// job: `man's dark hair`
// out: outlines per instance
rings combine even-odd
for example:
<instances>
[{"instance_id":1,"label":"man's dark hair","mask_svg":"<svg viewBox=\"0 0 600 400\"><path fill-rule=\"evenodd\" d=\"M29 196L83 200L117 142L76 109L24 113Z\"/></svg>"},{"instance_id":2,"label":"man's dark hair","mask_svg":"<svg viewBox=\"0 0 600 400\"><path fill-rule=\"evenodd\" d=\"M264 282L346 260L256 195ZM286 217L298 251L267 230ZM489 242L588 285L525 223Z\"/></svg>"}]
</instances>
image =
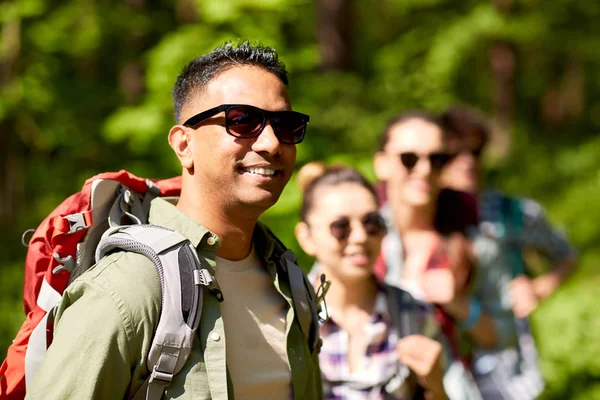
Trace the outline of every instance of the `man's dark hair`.
<instances>
[{"instance_id":1,"label":"man's dark hair","mask_svg":"<svg viewBox=\"0 0 600 400\"><path fill-rule=\"evenodd\" d=\"M469 135L477 134L483 146L487 143L490 137L490 129L487 121L483 115L473 108L462 106L454 106L447 109L440 117L443 129L445 134L453 136L462 139Z\"/></svg>"},{"instance_id":2,"label":"man's dark hair","mask_svg":"<svg viewBox=\"0 0 600 400\"><path fill-rule=\"evenodd\" d=\"M442 129L442 126L438 117L432 113L422 110L416 110L412 111L408 111L395 116L388 121L382 135L380 139L379 150L383 151L390 138L390 132L393 127L404 122L414 119L422 120L434 124Z\"/></svg>"},{"instance_id":3,"label":"man's dark hair","mask_svg":"<svg viewBox=\"0 0 600 400\"><path fill-rule=\"evenodd\" d=\"M276 50L258 43L251 43L247 40L236 43L227 42L217 47L209 53L196 58L185 67L177 79L172 92L176 122L179 122L181 110L190 96L202 91L212 79L221 73L236 66L243 65L257 66L272 73L281 80L284 85L288 87L287 71L284 64L279 59Z\"/></svg>"}]
</instances>

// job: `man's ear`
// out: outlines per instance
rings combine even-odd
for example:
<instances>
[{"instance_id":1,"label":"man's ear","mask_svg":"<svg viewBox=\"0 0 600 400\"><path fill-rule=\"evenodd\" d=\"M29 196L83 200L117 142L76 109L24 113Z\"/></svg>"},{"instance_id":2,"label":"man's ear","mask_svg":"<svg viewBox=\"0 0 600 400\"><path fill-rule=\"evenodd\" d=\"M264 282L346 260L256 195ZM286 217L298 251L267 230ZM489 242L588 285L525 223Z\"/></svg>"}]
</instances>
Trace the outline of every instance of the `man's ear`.
<instances>
[{"instance_id":1,"label":"man's ear","mask_svg":"<svg viewBox=\"0 0 600 400\"><path fill-rule=\"evenodd\" d=\"M305 253L311 256L315 256L316 252L316 248L315 243L313 239L308 225L304 222L301 222L296 225L295 230L295 234L298 242Z\"/></svg>"},{"instance_id":2,"label":"man's ear","mask_svg":"<svg viewBox=\"0 0 600 400\"><path fill-rule=\"evenodd\" d=\"M183 168L192 169L194 165L193 160L192 150L190 145L190 141L192 140L185 127L181 125L176 125L171 128L168 136L168 140L171 147L174 151L178 158Z\"/></svg>"},{"instance_id":3,"label":"man's ear","mask_svg":"<svg viewBox=\"0 0 600 400\"><path fill-rule=\"evenodd\" d=\"M386 153L380 151L375 154L374 159L374 170L377 177L379 181L385 181L389 180L389 176L392 169L390 165L390 159Z\"/></svg>"}]
</instances>

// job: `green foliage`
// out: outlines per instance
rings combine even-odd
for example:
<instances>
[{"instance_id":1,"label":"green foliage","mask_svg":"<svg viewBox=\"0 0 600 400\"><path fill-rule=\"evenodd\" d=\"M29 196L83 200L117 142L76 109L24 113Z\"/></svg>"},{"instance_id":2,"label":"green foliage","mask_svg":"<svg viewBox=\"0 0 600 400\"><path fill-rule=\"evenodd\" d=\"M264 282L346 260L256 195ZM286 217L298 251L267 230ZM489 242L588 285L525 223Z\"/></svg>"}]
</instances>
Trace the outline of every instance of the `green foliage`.
<instances>
[{"instance_id":1,"label":"green foliage","mask_svg":"<svg viewBox=\"0 0 600 400\"><path fill-rule=\"evenodd\" d=\"M308 137L298 148L298 167L315 159L353 164L373 180L371 160L387 118L403 110L422 107L439 110L455 102L470 102L491 114L493 101L489 50L498 40L509 43L516 54L514 124L508 158L489 157L490 181L508 192L532 196L548 208L550 219L564 227L582 255L578 274L534 314L543 366L549 384L545 399L600 399L600 347L594 333L599 331L600 320L593 303L598 292L600 197L600 141L597 134L600 124L600 5L597 1L517 0L508 14L497 11L490 0L422 0L354 1L350 24L352 67L345 71L325 71L320 68L320 46L316 39L317 12L314 0L184 0L149 2L141 0L94 2L86 0L21 0L0 3L0 132L11 153L0 152L0 190L11 187L16 207L0 221L0 292L0 354L4 351L21 323L20 297L25 250L20 244L20 232L37 225L65 196L79 189L86 178L99 172L124 168L143 176L166 177L179 173L179 166L165 140L173 121L170 93L174 80L186 62L227 40L254 39L276 48L290 70L290 94L295 108L311 115ZM277 204L263 218L298 255L305 269L313 261L300 251L293 234L301 195L293 178ZM549 104L565 116L556 123L546 111ZM563 103L550 102L553 93Z\"/></svg>"}]
</instances>

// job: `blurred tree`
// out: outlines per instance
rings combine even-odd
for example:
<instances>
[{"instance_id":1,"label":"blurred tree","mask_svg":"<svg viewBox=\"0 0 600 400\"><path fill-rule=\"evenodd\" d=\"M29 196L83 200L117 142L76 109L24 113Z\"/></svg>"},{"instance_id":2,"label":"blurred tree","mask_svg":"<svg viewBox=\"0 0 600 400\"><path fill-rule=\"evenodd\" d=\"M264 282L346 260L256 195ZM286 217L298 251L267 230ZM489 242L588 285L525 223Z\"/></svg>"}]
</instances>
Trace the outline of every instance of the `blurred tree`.
<instances>
[{"instance_id":1,"label":"blurred tree","mask_svg":"<svg viewBox=\"0 0 600 400\"><path fill-rule=\"evenodd\" d=\"M321 50L321 65L323 69L346 70L350 69L352 51L351 47L352 9L352 2L349 0L317 0L317 19L316 23L317 35Z\"/></svg>"},{"instance_id":2,"label":"blurred tree","mask_svg":"<svg viewBox=\"0 0 600 400\"><path fill-rule=\"evenodd\" d=\"M492 88L493 112L502 131L506 136L512 123L515 103L514 94L514 85L516 62L514 51L512 44L506 40L495 40L491 43L490 54L490 66L493 84ZM509 15L513 1L511 0L493 0L494 5L500 14ZM507 138L502 138L505 142Z\"/></svg>"}]
</instances>

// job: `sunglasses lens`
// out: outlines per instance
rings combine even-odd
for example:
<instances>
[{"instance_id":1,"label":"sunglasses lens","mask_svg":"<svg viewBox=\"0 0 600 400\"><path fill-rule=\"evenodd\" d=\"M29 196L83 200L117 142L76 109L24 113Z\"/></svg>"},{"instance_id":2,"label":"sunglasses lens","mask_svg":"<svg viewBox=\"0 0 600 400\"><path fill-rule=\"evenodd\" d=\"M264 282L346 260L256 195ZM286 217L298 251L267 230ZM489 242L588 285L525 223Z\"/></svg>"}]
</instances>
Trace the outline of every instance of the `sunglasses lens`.
<instances>
[{"instance_id":1,"label":"sunglasses lens","mask_svg":"<svg viewBox=\"0 0 600 400\"><path fill-rule=\"evenodd\" d=\"M363 227L367 235L372 236L378 236L386 232L385 224L378 212L374 212L366 215L362 218ZM348 239L352 229L348 218L342 218L331 223L330 228L331 233L337 240L342 241Z\"/></svg>"},{"instance_id":2,"label":"sunglasses lens","mask_svg":"<svg viewBox=\"0 0 600 400\"><path fill-rule=\"evenodd\" d=\"M377 213L367 214L363 219L363 225L365 230L368 235L375 236L379 235L385 232L385 224L381 216Z\"/></svg>"},{"instance_id":3,"label":"sunglasses lens","mask_svg":"<svg viewBox=\"0 0 600 400\"><path fill-rule=\"evenodd\" d=\"M226 119L227 129L234 136L242 138L251 138L257 136L260 132L263 126L265 120L263 112L259 109L253 107L241 106L238 106L229 108Z\"/></svg>"},{"instance_id":4,"label":"sunglasses lens","mask_svg":"<svg viewBox=\"0 0 600 400\"><path fill-rule=\"evenodd\" d=\"M330 223L330 231L333 237L334 237L338 240L344 240L348 238L350 234L351 229L349 220L347 218L343 218Z\"/></svg>"},{"instance_id":5,"label":"sunglasses lens","mask_svg":"<svg viewBox=\"0 0 600 400\"><path fill-rule=\"evenodd\" d=\"M445 164L449 161L450 158L448 154L444 153L433 153L429 155L429 159L431 164L432 169L439 170L443 168Z\"/></svg>"},{"instance_id":6,"label":"sunglasses lens","mask_svg":"<svg viewBox=\"0 0 600 400\"><path fill-rule=\"evenodd\" d=\"M405 168L410 169L414 168L414 167L417 163L419 158L417 154L412 152L408 152L404 153L400 153L400 159Z\"/></svg>"},{"instance_id":7,"label":"sunglasses lens","mask_svg":"<svg viewBox=\"0 0 600 400\"><path fill-rule=\"evenodd\" d=\"M307 119L304 115L296 112L288 111L280 111L282 112L273 113L270 118L270 122L278 139L283 143L288 144L296 144L302 142L306 131Z\"/></svg>"}]
</instances>

